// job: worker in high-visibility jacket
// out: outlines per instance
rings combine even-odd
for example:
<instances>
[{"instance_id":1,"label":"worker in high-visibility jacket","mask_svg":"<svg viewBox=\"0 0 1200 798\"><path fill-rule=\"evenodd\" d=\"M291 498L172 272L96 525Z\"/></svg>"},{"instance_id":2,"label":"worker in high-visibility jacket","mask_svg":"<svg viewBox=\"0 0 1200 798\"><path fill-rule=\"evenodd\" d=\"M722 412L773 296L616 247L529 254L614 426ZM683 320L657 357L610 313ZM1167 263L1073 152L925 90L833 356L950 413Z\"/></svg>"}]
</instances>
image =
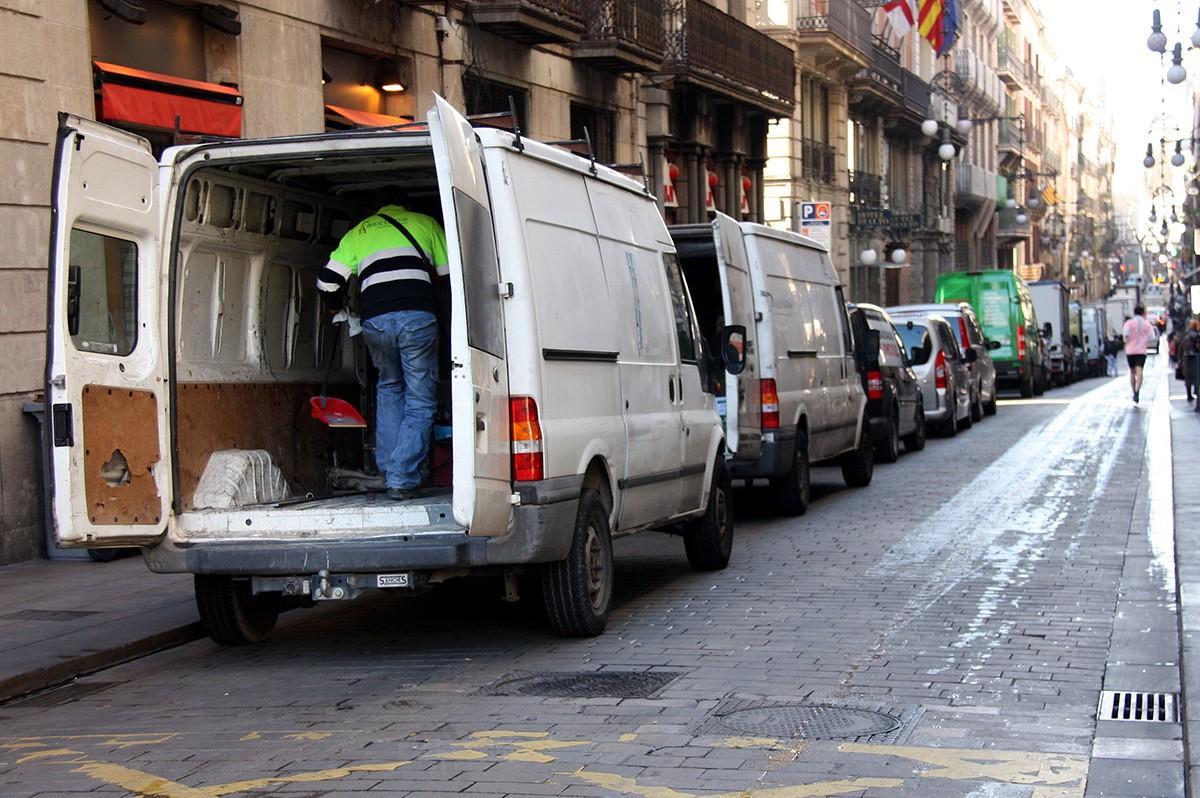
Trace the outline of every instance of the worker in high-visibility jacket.
<instances>
[{"instance_id":1,"label":"worker in high-visibility jacket","mask_svg":"<svg viewBox=\"0 0 1200 798\"><path fill-rule=\"evenodd\" d=\"M428 452L437 403L438 362L437 283L449 274L444 228L433 218L389 203L347 232L318 274L317 286L330 310L337 311L343 303L351 276L357 276L363 335L379 377L376 392L375 458L391 499L414 498L421 482L421 466Z\"/></svg>"}]
</instances>

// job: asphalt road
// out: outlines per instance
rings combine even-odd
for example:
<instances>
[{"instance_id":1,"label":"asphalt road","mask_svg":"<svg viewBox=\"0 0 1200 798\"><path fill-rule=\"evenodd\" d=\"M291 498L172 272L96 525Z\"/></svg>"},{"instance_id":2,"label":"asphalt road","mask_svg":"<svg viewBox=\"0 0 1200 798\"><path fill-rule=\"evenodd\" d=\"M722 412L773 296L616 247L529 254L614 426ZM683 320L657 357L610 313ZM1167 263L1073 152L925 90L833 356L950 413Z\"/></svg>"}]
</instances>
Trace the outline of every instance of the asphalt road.
<instances>
[{"instance_id":1,"label":"asphalt road","mask_svg":"<svg viewBox=\"0 0 1200 798\"><path fill-rule=\"evenodd\" d=\"M541 619L535 596L505 605L499 581L458 581L414 600L383 594L287 615L271 642L252 648L222 649L204 640L96 674L36 701L0 706L0 796L135 795L187 798L254 795L503 796L802 798L806 796L983 796L1182 795L1179 724L1096 721L1100 689L1179 692L1167 373L1160 363L1134 408L1124 379L1095 379L1027 401L1004 400L997 416L878 470L869 489L847 490L832 468L814 473L818 499L805 518L775 519L759 491L740 492L734 560L723 573L691 573L678 539L651 532L617 542L617 603L606 635L590 640L555 639Z\"/></svg>"}]
</instances>

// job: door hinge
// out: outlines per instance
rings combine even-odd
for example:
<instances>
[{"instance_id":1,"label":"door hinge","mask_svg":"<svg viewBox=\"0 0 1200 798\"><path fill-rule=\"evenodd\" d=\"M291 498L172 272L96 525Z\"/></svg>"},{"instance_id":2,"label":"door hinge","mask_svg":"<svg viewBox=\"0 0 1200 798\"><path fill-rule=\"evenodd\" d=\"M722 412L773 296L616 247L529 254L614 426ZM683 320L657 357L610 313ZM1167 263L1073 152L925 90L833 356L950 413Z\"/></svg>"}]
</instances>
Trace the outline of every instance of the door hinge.
<instances>
[{"instance_id":1,"label":"door hinge","mask_svg":"<svg viewBox=\"0 0 1200 798\"><path fill-rule=\"evenodd\" d=\"M52 415L51 419L53 444L56 447L72 447L74 443L73 432L73 412L71 403L55 403L52 407Z\"/></svg>"},{"instance_id":2,"label":"door hinge","mask_svg":"<svg viewBox=\"0 0 1200 798\"><path fill-rule=\"evenodd\" d=\"M505 299L512 298L514 294L513 284L510 282L502 282L497 285L499 297Z\"/></svg>"},{"instance_id":3,"label":"door hinge","mask_svg":"<svg viewBox=\"0 0 1200 798\"><path fill-rule=\"evenodd\" d=\"M66 376L62 374L53 377L51 381L51 386L62 391L66 386Z\"/></svg>"}]
</instances>

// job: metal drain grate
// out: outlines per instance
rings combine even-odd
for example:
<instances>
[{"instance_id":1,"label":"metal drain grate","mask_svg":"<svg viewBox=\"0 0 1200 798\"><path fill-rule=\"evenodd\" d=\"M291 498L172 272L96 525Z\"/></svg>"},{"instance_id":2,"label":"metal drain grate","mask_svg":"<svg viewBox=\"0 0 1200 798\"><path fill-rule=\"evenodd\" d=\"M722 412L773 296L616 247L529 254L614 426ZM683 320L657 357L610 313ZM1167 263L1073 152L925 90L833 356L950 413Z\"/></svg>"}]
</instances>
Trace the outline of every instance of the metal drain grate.
<instances>
[{"instance_id":1,"label":"metal drain grate","mask_svg":"<svg viewBox=\"0 0 1200 798\"><path fill-rule=\"evenodd\" d=\"M901 708L872 705L849 705L818 703L794 703L783 700L733 696L724 700L713 712L697 734L723 736L734 733L785 740L841 740L893 744L905 740L923 713L919 708Z\"/></svg>"},{"instance_id":2,"label":"metal drain grate","mask_svg":"<svg viewBox=\"0 0 1200 798\"><path fill-rule=\"evenodd\" d=\"M1177 700L1175 695L1170 693L1152 693L1108 690L1102 691L1097 716L1099 720L1155 722L1164 722L1173 723L1177 722Z\"/></svg>"},{"instance_id":3,"label":"metal drain grate","mask_svg":"<svg viewBox=\"0 0 1200 798\"><path fill-rule=\"evenodd\" d=\"M522 675L512 674L488 690L490 695L586 698L654 698L683 672L647 671L643 672L623 671L606 671L602 672L548 672Z\"/></svg>"},{"instance_id":4,"label":"metal drain grate","mask_svg":"<svg viewBox=\"0 0 1200 798\"><path fill-rule=\"evenodd\" d=\"M0 620L56 621L69 621L97 614L98 612L90 611L48 610L26 609L0 615Z\"/></svg>"},{"instance_id":5,"label":"metal drain grate","mask_svg":"<svg viewBox=\"0 0 1200 798\"><path fill-rule=\"evenodd\" d=\"M4 706L11 708L45 708L63 706L85 697L125 683L123 682L73 682L60 687L52 688L8 703Z\"/></svg>"}]
</instances>

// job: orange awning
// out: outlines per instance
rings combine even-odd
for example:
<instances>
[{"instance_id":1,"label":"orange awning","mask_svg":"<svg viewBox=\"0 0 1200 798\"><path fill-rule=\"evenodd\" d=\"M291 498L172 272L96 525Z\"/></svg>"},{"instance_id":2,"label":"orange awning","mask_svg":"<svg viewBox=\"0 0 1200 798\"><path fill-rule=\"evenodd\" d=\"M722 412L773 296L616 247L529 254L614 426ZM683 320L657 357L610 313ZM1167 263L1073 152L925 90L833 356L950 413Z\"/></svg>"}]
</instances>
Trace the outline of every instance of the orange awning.
<instances>
[{"instance_id":1,"label":"orange awning","mask_svg":"<svg viewBox=\"0 0 1200 798\"><path fill-rule=\"evenodd\" d=\"M97 115L100 121L132 124L154 128L197 134L237 138L241 135L242 97L236 88L95 61L93 65L100 88Z\"/></svg>"},{"instance_id":2,"label":"orange awning","mask_svg":"<svg viewBox=\"0 0 1200 798\"><path fill-rule=\"evenodd\" d=\"M401 117L384 114L374 113L328 104L325 107L327 112L336 116L356 127L388 127L408 124L411 120Z\"/></svg>"}]
</instances>

